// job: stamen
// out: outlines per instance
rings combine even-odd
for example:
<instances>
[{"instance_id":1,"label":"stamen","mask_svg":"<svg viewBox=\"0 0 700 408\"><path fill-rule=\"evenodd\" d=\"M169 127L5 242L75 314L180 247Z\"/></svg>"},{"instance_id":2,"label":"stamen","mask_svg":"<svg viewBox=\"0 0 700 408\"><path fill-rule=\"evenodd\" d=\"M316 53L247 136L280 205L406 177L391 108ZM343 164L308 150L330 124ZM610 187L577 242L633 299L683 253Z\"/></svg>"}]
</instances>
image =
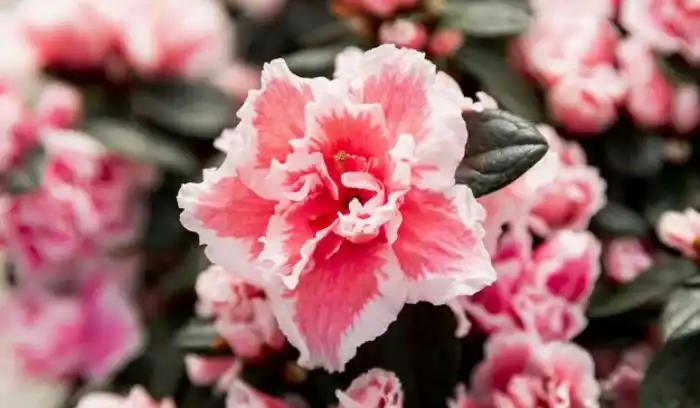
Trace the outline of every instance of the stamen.
<instances>
[{"instance_id":1,"label":"stamen","mask_svg":"<svg viewBox=\"0 0 700 408\"><path fill-rule=\"evenodd\" d=\"M348 153L344 151L338 151L334 156L334 157L336 160L337 161L343 161L347 159L348 155Z\"/></svg>"}]
</instances>

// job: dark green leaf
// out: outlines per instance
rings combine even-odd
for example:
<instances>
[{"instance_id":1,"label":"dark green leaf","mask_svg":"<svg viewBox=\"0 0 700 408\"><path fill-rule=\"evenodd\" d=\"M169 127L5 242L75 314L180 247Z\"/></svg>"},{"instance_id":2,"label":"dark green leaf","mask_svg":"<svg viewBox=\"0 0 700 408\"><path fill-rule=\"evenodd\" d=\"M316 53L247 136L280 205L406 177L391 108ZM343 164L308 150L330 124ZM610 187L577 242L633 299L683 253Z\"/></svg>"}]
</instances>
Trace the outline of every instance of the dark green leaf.
<instances>
[{"instance_id":1,"label":"dark green leaf","mask_svg":"<svg viewBox=\"0 0 700 408\"><path fill-rule=\"evenodd\" d=\"M679 55L675 54L676 55L668 56L657 55L657 59L658 65L662 70L667 78L677 84L692 83L700 83L700 68L692 66Z\"/></svg>"},{"instance_id":2,"label":"dark green leaf","mask_svg":"<svg viewBox=\"0 0 700 408\"><path fill-rule=\"evenodd\" d=\"M343 40L349 36L353 36L355 32L349 24L345 21L334 21L316 29L304 33L299 39L299 43L306 47L312 47L325 46Z\"/></svg>"},{"instance_id":3,"label":"dark green leaf","mask_svg":"<svg viewBox=\"0 0 700 408\"><path fill-rule=\"evenodd\" d=\"M700 289L696 288L681 288L673 293L665 307L661 321L662 332L664 339L667 339L682 336L700 330Z\"/></svg>"},{"instance_id":4,"label":"dark green leaf","mask_svg":"<svg viewBox=\"0 0 700 408\"><path fill-rule=\"evenodd\" d=\"M619 175L624 177L643 178L654 176L662 169L664 161L664 139L659 135L652 132L633 131L631 132L614 132L606 137L604 143L605 157L607 166Z\"/></svg>"},{"instance_id":5,"label":"dark green leaf","mask_svg":"<svg viewBox=\"0 0 700 408\"><path fill-rule=\"evenodd\" d=\"M3 177L3 191L8 194L26 194L40 187L44 175L46 163L46 152L42 145L38 145L26 151L21 158L20 162L9 170Z\"/></svg>"},{"instance_id":6,"label":"dark green leaf","mask_svg":"<svg viewBox=\"0 0 700 408\"><path fill-rule=\"evenodd\" d=\"M640 215L631 209L619 203L609 202L606 206L599 211L592 219L591 228L596 232L612 237L629 236L636 237L645 236L649 230L649 226L646 220Z\"/></svg>"},{"instance_id":7,"label":"dark green leaf","mask_svg":"<svg viewBox=\"0 0 700 408\"><path fill-rule=\"evenodd\" d=\"M146 352L146 356L149 363L149 372L148 381L146 385L149 392L155 399L161 399L172 395L177 389L185 374L184 358L184 354L172 344L173 328L169 323L162 320L154 320L149 325L149 343Z\"/></svg>"},{"instance_id":8,"label":"dark green leaf","mask_svg":"<svg viewBox=\"0 0 700 408\"><path fill-rule=\"evenodd\" d=\"M697 273L697 268L693 262L685 258L678 258L664 255L650 268L645 271L631 282L621 287L614 293L609 296L592 299L587 314L592 317L604 317L616 315L634 309L647 303L658 299L669 294L682 285L684 281Z\"/></svg>"},{"instance_id":9,"label":"dark green leaf","mask_svg":"<svg viewBox=\"0 0 700 408\"><path fill-rule=\"evenodd\" d=\"M485 91L497 100L503 109L508 110L522 117L535 123L540 123L545 121L541 102L537 96L534 87L527 83L524 77L515 71L507 61L504 50L486 45L478 44L474 42L467 42L466 46L462 47L455 56L455 62L459 68L474 76L480 83Z\"/></svg>"},{"instance_id":10,"label":"dark green leaf","mask_svg":"<svg viewBox=\"0 0 700 408\"><path fill-rule=\"evenodd\" d=\"M175 270L165 273L159 284L159 292L168 295L174 295L186 290L190 290L194 287L197 278L200 273L210 265L208 259L205 255L202 247L196 245Z\"/></svg>"},{"instance_id":11,"label":"dark green leaf","mask_svg":"<svg viewBox=\"0 0 700 408\"><path fill-rule=\"evenodd\" d=\"M648 366L641 387L639 398L639 408L695 408L700 406L700 388L697 384L697 380L700 376L700 333L695 332L691 335L676 338L666 343L654 356Z\"/></svg>"},{"instance_id":12,"label":"dark green leaf","mask_svg":"<svg viewBox=\"0 0 700 408\"><path fill-rule=\"evenodd\" d=\"M326 73L332 73L335 62L335 56L345 48L342 46L333 45L325 47L306 49L301 50L283 57L292 72L301 75L320 75Z\"/></svg>"},{"instance_id":13,"label":"dark green leaf","mask_svg":"<svg viewBox=\"0 0 700 408\"><path fill-rule=\"evenodd\" d=\"M465 2L452 0L446 2L443 12L446 25L462 29L470 36L482 37L513 36L524 32L530 24L530 17L527 5L507 0L477 0Z\"/></svg>"},{"instance_id":14,"label":"dark green leaf","mask_svg":"<svg viewBox=\"0 0 700 408\"><path fill-rule=\"evenodd\" d=\"M469 133L469 138L466 148L466 154L456 173L456 179L458 183L469 185L476 197L484 195L503 187L515 180L544 156L548 148L545 139L531 123L519 117L508 112L492 109L488 109L481 112L472 112L464 115Z\"/></svg>"},{"instance_id":15,"label":"dark green leaf","mask_svg":"<svg viewBox=\"0 0 700 408\"><path fill-rule=\"evenodd\" d=\"M206 356L223 356L232 355L232 351L219 335L212 321L200 320L197 319L192 321L179 331L174 340L176 347L186 354L194 354Z\"/></svg>"},{"instance_id":16,"label":"dark green leaf","mask_svg":"<svg viewBox=\"0 0 700 408\"><path fill-rule=\"evenodd\" d=\"M187 137L210 139L218 137L223 130L234 125L236 108L232 99L214 86L206 82L188 82L181 80L170 79L149 84L132 92L130 104L132 112L136 118L170 133Z\"/></svg>"},{"instance_id":17,"label":"dark green leaf","mask_svg":"<svg viewBox=\"0 0 700 408\"><path fill-rule=\"evenodd\" d=\"M84 125L84 131L88 134L101 142L106 148L114 151L119 154L141 162L155 164L167 169L185 173L190 173L197 168L197 162L190 152L173 141L167 140L136 124L123 120L108 118L94 118L86 121Z\"/></svg>"}]
</instances>

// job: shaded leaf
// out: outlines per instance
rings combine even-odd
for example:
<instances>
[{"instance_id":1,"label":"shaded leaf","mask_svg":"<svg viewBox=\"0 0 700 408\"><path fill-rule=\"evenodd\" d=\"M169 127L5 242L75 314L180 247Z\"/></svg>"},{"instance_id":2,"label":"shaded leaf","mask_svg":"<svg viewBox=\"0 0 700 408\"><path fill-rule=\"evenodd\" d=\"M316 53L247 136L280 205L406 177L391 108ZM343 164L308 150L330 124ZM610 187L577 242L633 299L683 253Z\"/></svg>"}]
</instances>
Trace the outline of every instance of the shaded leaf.
<instances>
[{"instance_id":1,"label":"shaded leaf","mask_svg":"<svg viewBox=\"0 0 700 408\"><path fill-rule=\"evenodd\" d=\"M174 346L171 340L173 333L173 328L167 321L157 319L149 323L149 332L150 338L146 354L149 364L149 374L146 386L152 396L157 399L161 399L170 396L174 394L185 375L184 354Z\"/></svg>"},{"instance_id":2,"label":"shaded leaf","mask_svg":"<svg viewBox=\"0 0 700 408\"><path fill-rule=\"evenodd\" d=\"M318 75L332 73L334 67L336 55L346 47L335 45L323 47L318 48L304 49L294 53L286 55L284 58L290 70L299 75Z\"/></svg>"},{"instance_id":3,"label":"shaded leaf","mask_svg":"<svg viewBox=\"0 0 700 408\"><path fill-rule=\"evenodd\" d=\"M696 332L690 335L673 339L665 344L654 356L648 366L641 387L639 398L639 408L694 408L700 406L700 389L697 385L697 380L700 376L700 334Z\"/></svg>"},{"instance_id":4,"label":"shaded leaf","mask_svg":"<svg viewBox=\"0 0 700 408\"><path fill-rule=\"evenodd\" d=\"M44 176L47 156L45 149L40 145L36 145L24 153L19 162L3 175L3 192L9 194L26 194L40 187Z\"/></svg>"},{"instance_id":5,"label":"shaded leaf","mask_svg":"<svg viewBox=\"0 0 700 408\"><path fill-rule=\"evenodd\" d=\"M469 185L476 197L481 196L502 188L516 179L541 159L545 154L548 148L546 141L533 124L519 117L508 112L493 109L489 109L482 112L472 112L464 115L469 133L465 156L456 173L456 179L458 183Z\"/></svg>"},{"instance_id":6,"label":"shaded leaf","mask_svg":"<svg viewBox=\"0 0 700 408\"><path fill-rule=\"evenodd\" d=\"M591 229L598 233L613 237L629 236L630 237L638 237L645 236L649 230L649 225L645 219L633 210L619 203L612 202L608 202L608 204L597 213L593 218L591 222Z\"/></svg>"},{"instance_id":7,"label":"shaded leaf","mask_svg":"<svg viewBox=\"0 0 700 408\"><path fill-rule=\"evenodd\" d=\"M300 44L305 47L312 47L325 46L342 40L350 36L355 35L355 32L349 24L343 20L338 21L334 21L318 28L304 33L299 39Z\"/></svg>"},{"instance_id":8,"label":"shaded leaf","mask_svg":"<svg viewBox=\"0 0 700 408\"><path fill-rule=\"evenodd\" d=\"M606 137L604 143L604 152L607 166L617 174L625 177L642 178L647 178L655 175L661 171L664 163L664 139L659 135L652 132L635 131L621 132L614 132Z\"/></svg>"},{"instance_id":9,"label":"shaded leaf","mask_svg":"<svg viewBox=\"0 0 700 408\"><path fill-rule=\"evenodd\" d=\"M460 69L474 76L481 84L484 91L488 93L498 101L501 107L535 123L545 122L542 105L535 92L535 88L526 82L524 77L513 69L507 60L505 50L495 47L470 41L456 53L454 61Z\"/></svg>"},{"instance_id":10,"label":"shaded leaf","mask_svg":"<svg viewBox=\"0 0 700 408\"><path fill-rule=\"evenodd\" d=\"M666 305L662 315L661 324L662 334L664 339L682 336L700 330L700 289L696 288L682 288L674 292Z\"/></svg>"},{"instance_id":11,"label":"shaded leaf","mask_svg":"<svg viewBox=\"0 0 700 408\"><path fill-rule=\"evenodd\" d=\"M646 270L631 282L621 287L609 296L592 298L587 312L590 317L604 317L616 315L633 309L655 300L672 292L683 284L683 282L697 273L697 266L689 259L664 255L653 266Z\"/></svg>"},{"instance_id":12,"label":"shaded leaf","mask_svg":"<svg viewBox=\"0 0 700 408\"><path fill-rule=\"evenodd\" d=\"M173 141L167 140L136 124L124 120L109 118L93 118L86 121L84 125L84 131L88 134L101 142L106 148L114 151L119 154L141 162L154 164L167 169L187 174L197 169L197 162L190 152Z\"/></svg>"},{"instance_id":13,"label":"shaded leaf","mask_svg":"<svg viewBox=\"0 0 700 408\"><path fill-rule=\"evenodd\" d=\"M177 268L164 274L159 284L159 292L168 295L174 295L186 290L192 290L196 282L198 275L210 265L209 261L204 252L203 248L199 246L194 246Z\"/></svg>"},{"instance_id":14,"label":"shaded leaf","mask_svg":"<svg viewBox=\"0 0 700 408\"><path fill-rule=\"evenodd\" d=\"M690 83L700 83L700 68L692 66L679 55L676 54L671 56L656 55L656 58L658 65L668 79L677 84Z\"/></svg>"},{"instance_id":15,"label":"shaded leaf","mask_svg":"<svg viewBox=\"0 0 700 408\"><path fill-rule=\"evenodd\" d=\"M131 96L130 102L131 110L136 118L170 133L187 137L213 139L220 135L223 130L234 125L236 108L233 100L213 85L207 82L194 82L181 80L169 79L148 84L135 90Z\"/></svg>"},{"instance_id":16,"label":"shaded leaf","mask_svg":"<svg viewBox=\"0 0 700 408\"><path fill-rule=\"evenodd\" d=\"M219 335L212 321L194 319L178 332L174 340L175 346L185 354L194 354L206 356L228 356L232 355L232 351L226 342Z\"/></svg>"},{"instance_id":17,"label":"shaded leaf","mask_svg":"<svg viewBox=\"0 0 700 408\"><path fill-rule=\"evenodd\" d=\"M528 28L531 19L527 4L504 0L475 0L466 2L456 1L449 1L445 3L443 14L445 18L445 24L452 27L461 29L471 36L481 37L512 36L522 33Z\"/></svg>"}]
</instances>

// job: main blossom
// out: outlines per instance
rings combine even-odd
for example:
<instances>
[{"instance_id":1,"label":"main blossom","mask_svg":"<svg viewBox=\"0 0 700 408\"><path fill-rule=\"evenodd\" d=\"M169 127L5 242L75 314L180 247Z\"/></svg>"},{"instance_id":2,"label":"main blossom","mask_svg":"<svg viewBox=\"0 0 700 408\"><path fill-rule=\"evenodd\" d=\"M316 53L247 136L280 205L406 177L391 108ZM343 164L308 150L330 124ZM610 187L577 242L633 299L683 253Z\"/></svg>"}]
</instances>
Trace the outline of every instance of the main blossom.
<instances>
[{"instance_id":1,"label":"main blossom","mask_svg":"<svg viewBox=\"0 0 700 408\"><path fill-rule=\"evenodd\" d=\"M454 171L463 157L467 134L460 104L465 100L459 89L420 52L384 45L362 54L353 54L355 69L338 70L333 80L295 76L281 59L264 66L261 90L253 91L239 113L240 123L234 130L226 132L216 145L228 154L220 168L205 170L203 182L184 185L178 196L184 227L198 233L211 262L242 273L265 288L282 331L300 351L300 363L307 367L322 366L330 370L342 370L360 345L381 335L406 303L426 301L441 305L460 295L476 293L496 278L482 241L484 212L467 186L455 186Z\"/></svg>"}]
</instances>

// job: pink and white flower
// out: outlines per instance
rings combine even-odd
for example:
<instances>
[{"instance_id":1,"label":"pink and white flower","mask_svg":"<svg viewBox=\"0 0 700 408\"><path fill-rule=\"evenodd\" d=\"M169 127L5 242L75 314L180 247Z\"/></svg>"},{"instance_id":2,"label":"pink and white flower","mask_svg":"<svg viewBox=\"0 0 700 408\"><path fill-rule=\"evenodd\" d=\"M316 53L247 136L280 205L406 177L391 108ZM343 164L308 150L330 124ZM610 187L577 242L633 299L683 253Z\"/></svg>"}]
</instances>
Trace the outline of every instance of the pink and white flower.
<instances>
[{"instance_id":1,"label":"pink and white flower","mask_svg":"<svg viewBox=\"0 0 700 408\"><path fill-rule=\"evenodd\" d=\"M617 108L624 100L626 92L626 85L612 67L608 65L599 65L588 70L569 73L559 80L553 87L549 89L547 97L549 108L555 120L570 131L582 134L597 134L605 130L615 122L618 116Z\"/></svg>"},{"instance_id":2,"label":"pink and white flower","mask_svg":"<svg viewBox=\"0 0 700 408\"><path fill-rule=\"evenodd\" d=\"M593 361L588 353L574 343L558 342L543 342L536 336L522 332L492 336L487 342L485 348L485 359L477 366L471 380L470 392L463 401L473 400L473 404L452 406L482 407L487 406L526 408L539 407L570 407L574 408L599 407L600 388L595 378Z\"/></svg>"},{"instance_id":3,"label":"pink and white flower","mask_svg":"<svg viewBox=\"0 0 700 408\"><path fill-rule=\"evenodd\" d=\"M14 293L2 311L3 329L11 340L11 344L24 372L34 377L65 378L82 375L95 380L102 380L119 368L139 352L142 342L139 319L122 286L117 284L104 275L115 271L97 270L103 276L95 275L86 282L79 292L71 295L53 295L22 291Z\"/></svg>"},{"instance_id":4,"label":"pink and white flower","mask_svg":"<svg viewBox=\"0 0 700 408\"><path fill-rule=\"evenodd\" d=\"M660 218L657 225L657 233L660 240L666 245L680 251L689 257L695 258L700 255L700 214L692 208L687 208L683 212L671 211L665 212Z\"/></svg>"},{"instance_id":5,"label":"pink and white flower","mask_svg":"<svg viewBox=\"0 0 700 408\"><path fill-rule=\"evenodd\" d=\"M35 83L40 66L40 60L36 49L24 32L18 19L14 13L10 12L0 12L0 47L3 51L0 55L0 87L10 85L19 89L31 86Z\"/></svg>"},{"instance_id":6,"label":"pink and white flower","mask_svg":"<svg viewBox=\"0 0 700 408\"><path fill-rule=\"evenodd\" d=\"M17 265L19 273L40 275L50 271L62 272L64 267L78 257L93 254L97 248L110 248L130 243L137 237L141 223L142 208L137 196L142 168L127 160L110 154L105 148L89 136L72 130L54 129L45 129L40 136L48 155L42 187L28 194L6 198L2 204L2 233L4 242ZM53 214L50 219L45 214Z\"/></svg>"},{"instance_id":7,"label":"pink and white flower","mask_svg":"<svg viewBox=\"0 0 700 408\"><path fill-rule=\"evenodd\" d=\"M393 44L399 47L414 48L412 49L422 50L428 40L426 28L421 24L405 19L396 19L398 20L384 22L379 29L379 41L384 44Z\"/></svg>"},{"instance_id":8,"label":"pink and white flower","mask_svg":"<svg viewBox=\"0 0 700 408\"><path fill-rule=\"evenodd\" d=\"M34 111L38 126L62 128L69 128L75 125L78 120L82 117L83 103L82 96L77 89L69 85L61 83L50 83L43 89Z\"/></svg>"},{"instance_id":9,"label":"pink and white flower","mask_svg":"<svg viewBox=\"0 0 700 408\"><path fill-rule=\"evenodd\" d=\"M692 64L696 65L700 64L700 7L696 1L690 0L622 0L620 19L624 27L636 37L640 38L657 50L668 54L675 53L680 53Z\"/></svg>"},{"instance_id":10,"label":"pink and white flower","mask_svg":"<svg viewBox=\"0 0 700 408\"><path fill-rule=\"evenodd\" d=\"M345 70L333 80L299 78L289 71L283 60L275 60L263 68L262 90L252 92L239 114L241 122L225 139L228 144L226 161L217 169L205 170L203 182L184 185L178 197L184 227L199 234L211 261L228 269L242 271L265 287L283 332L300 351L300 364L309 367L322 366L331 370L341 370L360 345L382 334L406 302L427 301L442 305L459 295L476 293L496 278L482 240L484 211L466 186L454 186L454 172L463 155L467 136L458 89L441 79L443 75L420 52L384 45L364 53L360 70Z\"/></svg>"},{"instance_id":11,"label":"pink and white flower","mask_svg":"<svg viewBox=\"0 0 700 408\"><path fill-rule=\"evenodd\" d=\"M375 368L356 378L351 384L348 389L343 392L339 390L335 393L339 401L338 408L402 408L404 397L402 387L398 377L393 373L380 369Z\"/></svg>"},{"instance_id":12,"label":"pink and white flower","mask_svg":"<svg viewBox=\"0 0 700 408\"><path fill-rule=\"evenodd\" d=\"M165 399L160 402L153 400L143 387L135 386L127 396L121 396L116 394L99 392L90 394L80 399L76 408L175 408L174 402L170 399Z\"/></svg>"},{"instance_id":13,"label":"pink and white flower","mask_svg":"<svg viewBox=\"0 0 700 408\"><path fill-rule=\"evenodd\" d=\"M636 37L628 37L619 44L617 52L621 76L626 81L628 88L626 103L626 108L637 123L649 127L657 127L662 126L668 122L675 91L673 86L666 78L658 66L652 50L645 42Z\"/></svg>"},{"instance_id":14,"label":"pink and white flower","mask_svg":"<svg viewBox=\"0 0 700 408\"><path fill-rule=\"evenodd\" d=\"M639 394L641 385L647 365L654 352L652 348L645 344L641 344L625 351L620 362L612 373L601 384L605 396L614 403L616 407L625 408L637 408L639 405Z\"/></svg>"},{"instance_id":15,"label":"pink and white flower","mask_svg":"<svg viewBox=\"0 0 700 408\"><path fill-rule=\"evenodd\" d=\"M197 355L185 355L185 364L188 376L190 380L193 384L204 386L215 385L218 391L226 392L237 379L243 366L241 361L233 357L224 356L218 357L205 357Z\"/></svg>"},{"instance_id":16,"label":"pink and white flower","mask_svg":"<svg viewBox=\"0 0 700 408\"><path fill-rule=\"evenodd\" d=\"M693 131L700 123L700 90L697 85L691 84L684 84L678 86L675 91L671 112L671 123L673 127L678 133L687 134Z\"/></svg>"},{"instance_id":17,"label":"pink and white flower","mask_svg":"<svg viewBox=\"0 0 700 408\"><path fill-rule=\"evenodd\" d=\"M98 13L94 6L95 2L88 0L58 0L47 3L41 0L29 0L20 2L18 8L19 20L23 30L37 51L42 64L55 65L73 69L97 67L104 63L113 47L114 31Z\"/></svg>"},{"instance_id":18,"label":"pink and white flower","mask_svg":"<svg viewBox=\"0 0 700 408\"><path fill-rule=\"evenodd\" d=\"M599 260L601 255L601 244L595 236L587 231L576 232L572 231L561 231L537 247L533 254L533 260L535 264L537 279L552 293L574 304L585 306L593 290L596 281L600 274Z\"/></svg>"},{"instance_id":19,"label":"pink and white flower","mask_svg":"<svg viewBox=\"0 0 700 408\"><path fill-rule=\"evenodd\" d=\"M234 382L228 391L226 401L226 408L292 408L285 401L265 394L262 392L253 388L241 380L239 380Z\"/></svg>"},{"instance_id":20,"label":"pink and white flower","mask_svg":"<svg viewBox=\"0 0 700 408\"><path fill-rule=\"evenodd\" d=\"M257 357L268 349L277 350L283 347L285 343L285 338L280 330L269 303L262 290L247 283L230 272L218 266L212 266L199 275L196 286L196 290L204 311L208 312L215 316L215 325L220 335L229 343L236 355L245 358Z\"/></svg>"},{"instance_id":21,"label":"pink and white flower","mask_svg":"<svg viewBox=\"0 0 700 408\"><path fill-rule=\"evenodd\" d=\"M97 11L115 35L114 44L127 64L143 75L167 74L200 77L208 76L226 67L231 60L233 48L233 28L220 1L212 0L153 0L145 3L139 0L128 0L117 2L106 0L95 3Z\"/></svg>"},{"instance_id":22,"label":"pink and white flower","mask_svg":"<svg viewBox=\"0 0 700 408\"><path fill-rule=\"evenodd\" d=\"M427 45L427 51L431 54L437 57L446 57L454 54L462 45L464 41L464 33L459 30L448 28L437 28L432 34Z\"/></svg>"},{"instance_id":23,"label":"pink and white flower","mask_svg":"<svg viewBox=\"0 0 700 408\"><path fill-rule=\"evenodd\" d=\"M610 241L607 245L603 259L603 263L605 268L606 276L615 282L623 284L632 281L640 274L652 265L653 260L649 253L638 239L632 238L618 238Z\"/></svg>"},{"instance_id":24,"label":"pink and white flower","mask_svg":"<svg viewBox=\"0 0 700 408\"><path fill-rule=\"evenodd\" d=\"M569 3L564 14L556 12L537 15L530 29L513 43L516 65L544 85L551 86L567 75L574 73L612 64L615 60L615 49L620 34L609 20L585 13L571 14L574 8Z\"/></svg>"},{"instance_id":25,"label":"pink and white flower","mask_svg":"<svg viewBox=\"0 0 700 408\"><path fill-rule=\"evenodd\" d=\"M536 15L547 14L559 15L567 19L567 15L572 16L587 16L608 18L613 17L616 11L616 0L593 0L584 2L572 3L567 0L530 0L529 3Z\"/></svg>"},{"instance_id":26,"label":"pink and white flower","mask_svg":"<svg viewBox=\"0 0 700 408\"><path fill-rule=\"evenodd\" d=\"M537 247L533 254L531 250L531 241L525 233L516 230L503 236L497 252L492 257L494 265L499 275L497 280L493 285L470 297L461 298L462 305L479 328L486 333L511 332L524 330L532 332L547 340L569 340L582 331L587 323L583 313L594 284L600 272L598 264L600 245L591 233L566 231L560 232Z\"/></svg>"}]
</instances>

